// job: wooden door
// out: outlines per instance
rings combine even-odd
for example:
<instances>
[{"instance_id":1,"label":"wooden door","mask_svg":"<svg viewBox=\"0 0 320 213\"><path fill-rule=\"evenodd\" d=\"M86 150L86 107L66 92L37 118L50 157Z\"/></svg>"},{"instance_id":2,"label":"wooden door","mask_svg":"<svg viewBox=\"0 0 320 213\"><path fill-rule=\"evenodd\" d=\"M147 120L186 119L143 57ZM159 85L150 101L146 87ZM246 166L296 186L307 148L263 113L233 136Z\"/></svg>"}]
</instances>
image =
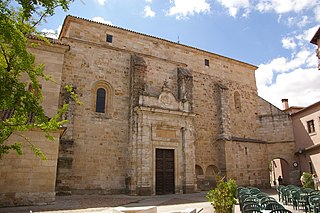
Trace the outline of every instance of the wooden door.
<instances>
[{"instance_id":1,"label":"wooden door","mask_svg":"<svg viewBox=\"0 0 320 213\"><path fill-rule=\"evenodd\" d=\"M175 176L174 171L174 150L172 149L156 149L156 193L157 195L168 194L174 194L175 190L174 177Z\"/></svg>"}]
</instances>

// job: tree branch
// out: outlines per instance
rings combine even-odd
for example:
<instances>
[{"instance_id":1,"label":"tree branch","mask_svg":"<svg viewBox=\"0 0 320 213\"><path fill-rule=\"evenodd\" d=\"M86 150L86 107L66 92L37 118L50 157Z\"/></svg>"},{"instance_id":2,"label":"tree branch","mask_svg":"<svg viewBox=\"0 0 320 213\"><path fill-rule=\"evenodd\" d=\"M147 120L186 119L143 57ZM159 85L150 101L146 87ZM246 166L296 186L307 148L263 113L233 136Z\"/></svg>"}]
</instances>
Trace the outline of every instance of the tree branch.
<instances>
[{"instance_id":1,"label":"tree branch","mask_svg":"<svg viewBox=\"0 0 320 213\"><path fill-rule=\"evenodd\" d=\"M42 20L44 17L45 19L45 15L46 17L49 13L49 9L46 9L46 13L45 11L40 17L39 20L35 22L32 26L32 28L33 28L39 24ZM54 7L51 9L53 10L58 7L58 5ZM38 14L40 14L39 12Z\"/></svg>"},{"instance_id":2,"label":"tree branch","mask_svg":"<svg viewBox=\"0 0 320 213\"><path fill-rule=\"evenodd\" d=\"M10 72L11 68L9 60L5 50L2 44L0 44L2 52L3 52L4 57L7 64L7 71Z\"/></svg>"}]
</instances>

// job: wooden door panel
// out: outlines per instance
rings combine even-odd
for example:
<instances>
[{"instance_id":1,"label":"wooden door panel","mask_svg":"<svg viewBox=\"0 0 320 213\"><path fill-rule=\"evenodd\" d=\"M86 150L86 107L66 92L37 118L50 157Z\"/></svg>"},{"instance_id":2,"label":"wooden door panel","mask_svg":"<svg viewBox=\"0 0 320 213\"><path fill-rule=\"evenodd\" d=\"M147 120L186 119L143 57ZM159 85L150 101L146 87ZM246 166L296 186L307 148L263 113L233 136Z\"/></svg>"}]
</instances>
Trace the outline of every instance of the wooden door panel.
<instances>
[{"instance_id":1,"label":"wooden door panel","mask_svg":"<svg viewBox=\"0 0 320 213\"><path fill-rule=\"evenodd\" d=\"M156 149L156 194L173 194L174 192L175 187L174 182L174 150L172 149Z\"/></svg>"}]
</instances>

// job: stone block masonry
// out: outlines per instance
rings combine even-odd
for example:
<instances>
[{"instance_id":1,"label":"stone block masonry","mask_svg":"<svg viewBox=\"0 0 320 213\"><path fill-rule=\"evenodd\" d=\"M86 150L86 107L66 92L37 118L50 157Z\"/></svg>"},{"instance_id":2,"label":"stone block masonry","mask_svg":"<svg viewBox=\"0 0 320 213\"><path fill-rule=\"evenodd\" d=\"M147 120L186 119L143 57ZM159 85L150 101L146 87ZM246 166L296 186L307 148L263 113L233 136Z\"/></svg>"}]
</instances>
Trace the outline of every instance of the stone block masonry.
<instances>
[{"instance_id":1,"label":"stone block masonry","mask_svg":"<svg viewBox=\"0 0 320 213\"><path fill-rule=\"evenodd\" d=\"M287 114L258 98L254 72L257 67L249 64L195 48L127 30L67 15L59 39L68 48L62 57L39 56L40 52L36 52L39 61L57 63L62 67L56 74L61 77L61 89L53 92L60 105L68 100L63 89L63 85L74 85L82 105L72 104L65 116L70 122L65 126L66 131L60 140L57 178L52 172L52 178L56 180L56 190L63 193L95 193L106 194L125 193L133 195L153 195L171 193L188 193L200 190L207 190L215 187L215 176L220 175L236 179L238 185L269 186L268 162L275 157L281 157L290 162L294 159L293 149L282 149L285 144L292 147L293 139L291 122ZM112 42L106 40L106 35L112 35ZM294 173L293 168L289 168L289 174ZM45 106L51 111L51 104ZM51 160L48 165L55 163Z\"/></svg>"}]
</instances>

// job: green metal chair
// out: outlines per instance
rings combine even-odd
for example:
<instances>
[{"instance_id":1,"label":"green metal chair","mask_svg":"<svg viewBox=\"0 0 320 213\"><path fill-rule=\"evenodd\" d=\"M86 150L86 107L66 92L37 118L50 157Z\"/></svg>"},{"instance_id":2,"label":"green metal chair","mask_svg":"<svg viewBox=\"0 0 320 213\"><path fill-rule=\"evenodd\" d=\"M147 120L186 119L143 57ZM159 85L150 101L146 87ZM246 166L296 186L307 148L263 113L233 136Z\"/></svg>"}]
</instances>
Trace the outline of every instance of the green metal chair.
<instances>
[{"instance_id":1,"label":"green metal chair","mask_svg":"<svg viewBox=\"0 0 320 213\"><path fill-rule=\"evenodd\" d=\"M251 209L247 210L244 212L242 213L263 213L259 210L255 210L253 209L249 210Z\"/></svg>"},{"instance_id":2,"label":"green metal chair","mask_svg":"<svg viewBox=\"0 0 320 213\"><path fill-rule=\"evenodd\" d=\"M282 204L276 203L270 203L266 205L264 209L265 210L274 210L281 209L285 209L284 206L280 205Z\"/></svg>"},{"instance_id":3,"label":"green metal chair","mask_svg":"<svg viewBox=\"0 0 320 213\"><path fill-rule=\"evenodd\" d=\"M242 211L243 212L245 212L249 210L256 210L260 211L261 209L259 204L255 203L247 203L245 204L244 205Z\"/></svg>"},{"instance_id":4,"label":"green metal chair","mask_svg":"<svg viewBox=\"0 0 320 213\"><path fill-rule=\"evenodd\" d=\"M267 201L273 201L277 202L275 198L271 197L265 197L261 198L259 202L260 202L260 206L263 202L264 203Z\"/></svg>"},{"instance_id":5,"label":"green metal chair","mask_svg":"<svg viewBox=\"0 0 320 213\"><path fill-rule=\"evenodd\" d=\"M265 201L260 203L261 209L266 209L266 206L269 204L275 203L278 204L278 202L274 200L267 200Z\"/></svg>"},{"instance_id":6,"label":"green metal chair","mask_svg":"<svg viewBox=\"0 0 320 213\"><path fill-rule=\"evenodd\" d=\"M259 204L259 199L256 197L248 197L244 199L244 202L251 201L252 201Z\"/></svg>"},{"instance_id":7,"label":"green metal chair","mask_svg":"<svg viewBox=\"0 0 320 213\"><path fill-rule=\"evenodd\" d=\"M308 195L302 191L300 190L298 191L296 191L292 192L292 200L293 208L297 210L301 208L299 207L303 207L304 210L306 208L307 200Z\"/></svg>"},{"instance_id":8,"label":"green metal chair","mask_svg":"<svg viewBox=\"0 0 320 213\"><path fill-rule=\"evenodd\" d=\"M256 188L250 188L250 193L253 195L257 194L261 192L260 189Z\"/></svg>"},{"instance_id":9,"label":"green metal chair","mask_svg":"<svg viewBox=\"0 0 320 213\"><path fill-rule=\"evenodd\" d=\"M279 202L281 202L281 189L285 188L285 186L281 185L280 185L275 189L277 190Z\"/></svg>"},{"instance_id":10,"label":"green metal chair","mask_svg":"<svg viewBox=\"0 0 320 213\"><path fill-rule=\"evenodd\" d=\"M254 196L258 198L259 199L261 199L265 197L269 197L269 194L262 192L260 192L254 195Z\"/></svg>"},{"instance_id":11,"label":"green metal chair","mask_svg":"<svg viewBox=\"0 0 320 213\"><path fill-rule=\"evenodd\" d=\"M318 195L312 195L314 196L309 196L307 205L306 206L306 212L313 212L311 211L317 212L319 211L320 201L320 196Z\"/></svg>"},{"instance_id":12,"label":"green metal chair","mask_svg":"<svg viewBox=\"0 0 320 213\"><path fill-rule=\"evenodd\" d=\"M269 213L293 213L289 210L285 209L275 209L277 210L273 210Z\"/></svg>"}]
</instances>

